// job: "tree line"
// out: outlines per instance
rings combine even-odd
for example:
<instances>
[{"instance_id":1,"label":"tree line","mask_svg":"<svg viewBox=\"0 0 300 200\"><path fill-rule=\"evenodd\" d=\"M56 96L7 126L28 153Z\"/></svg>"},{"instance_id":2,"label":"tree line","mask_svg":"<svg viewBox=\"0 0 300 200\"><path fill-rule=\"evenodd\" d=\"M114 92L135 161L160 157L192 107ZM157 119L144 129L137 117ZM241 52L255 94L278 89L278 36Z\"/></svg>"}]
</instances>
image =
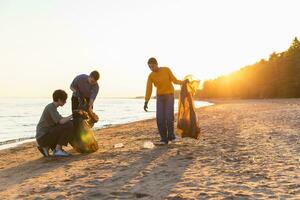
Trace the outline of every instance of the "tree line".
<instances>
[{"instance_id":1,"label":"tree line","mask_svg":"<svg viewBox=\"0 0 300 200\"><path fill-rule=\"evenodd\" d=\"M268 60L262 59L258 62L252 65L246 66L228 75L222 76L212 80L208 80L204 82L203 89L199 90L195 97L206 98L240 98L244 99L251 98L285 98L300 97L300 43L296 36L290 46L286 51L279 53L273 52L270 56Z\"/></svg>"}]
</instances>

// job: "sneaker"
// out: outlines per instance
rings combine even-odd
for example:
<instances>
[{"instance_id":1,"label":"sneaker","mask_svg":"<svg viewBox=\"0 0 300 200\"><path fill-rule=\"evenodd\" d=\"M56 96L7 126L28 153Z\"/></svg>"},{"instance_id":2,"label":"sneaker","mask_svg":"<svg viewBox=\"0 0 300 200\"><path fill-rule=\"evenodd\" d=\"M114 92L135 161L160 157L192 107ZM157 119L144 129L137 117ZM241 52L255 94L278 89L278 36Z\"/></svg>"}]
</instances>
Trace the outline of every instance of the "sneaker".
<instances>
[{"instance_id":1,"label":"sneaker","mask_svg":"<svg viewBox=\"0 0 300 200\"><path fill-rule=\"evenodd\" d=\"M176 138L172 140L169 141L173 144L176 144L177 143L177 139Z\"/></svg>"},{"instance_id":2,"label":"sneaker","mask_svg":"<svg viewBox=\"0 0 300 200\"><path fill-rule=\"evenodd\" d=\"M165 145L169 143L162 141L161 141L157 144L161 145Z\"/></svg>"},{"instance_id":3,"label":"sneaker","mask_svg":"<svg viewBox=\"0 0 300 200\"><path fill-rule=\"evenodd\" d=\"M53 152L53 156L60 157L67 157L71 155L63 150L56 150L56 148Z\"/></svg>"},{"instance_id":4,"label":"sneaker","mask_svg":"<svg viewBox=\"0 0 300 200\"><path fill-rule=\"evenodd\" d=\"M38 149L41 153L41 155L42 153L44 157L49 157L50 156L49 152L49 148L47 147L41 147L39 146L37 147Z\"/></svg>"}]
</instances>

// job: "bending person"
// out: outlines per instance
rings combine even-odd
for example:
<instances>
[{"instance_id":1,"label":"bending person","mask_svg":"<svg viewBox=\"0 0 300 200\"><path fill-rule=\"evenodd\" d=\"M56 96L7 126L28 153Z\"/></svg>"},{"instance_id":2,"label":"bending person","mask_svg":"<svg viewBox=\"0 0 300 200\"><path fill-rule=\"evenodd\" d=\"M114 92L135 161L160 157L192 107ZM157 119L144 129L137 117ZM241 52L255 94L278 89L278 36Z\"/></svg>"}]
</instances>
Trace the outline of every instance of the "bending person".
<instances>
[{"instance_id":1,"label":"bending person","mask_svg":"<svg viewBox=\"0 0 300 200\"><path fill-rule=\"evenodd\" d=\"M78 109L79 104L79 100L77 99L85 100L88 104L88 111L90 111L91 112L93 108L93 104L97 96L99 89L98 83L97 82L100 76L99 72L98 71L94 71L90 73L90 75L83 74L76 76L72 83L71 84L70 88L73 92L72 99L72 111Z\"/></svg>"}]
</instances>

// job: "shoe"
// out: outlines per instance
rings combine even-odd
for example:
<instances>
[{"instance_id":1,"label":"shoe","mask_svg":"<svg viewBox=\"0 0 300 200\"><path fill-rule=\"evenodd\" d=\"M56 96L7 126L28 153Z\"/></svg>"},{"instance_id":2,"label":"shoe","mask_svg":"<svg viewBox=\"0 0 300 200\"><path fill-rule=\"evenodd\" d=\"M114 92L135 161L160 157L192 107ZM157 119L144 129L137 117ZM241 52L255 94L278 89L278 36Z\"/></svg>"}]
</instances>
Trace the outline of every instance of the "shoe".
<instances>
[{"instance_id":1,"label":"shoe","mask_svg":"<svg viewBox=\"0 0 300 200\"><path fill-rule=\"evenodd\" d=\"M60 157L67 157L71 155L63 150L56 150L56 148L53 152L53 156Z\"/></svg>"},{"instance_id":2,"label":"shoe","mask_svg":"<svg viewBox=\"0 0 300 200\"><path fill-rule=\"evenodd\" d=\"M41 153L41 155L42 153L44 157L49 157L50 156L49 152L49 148L47 147L41 147L39 146L37 147L38 149Z\"/></svg>"},{"instance_id":3,"label":"shoe","mask_svg":"<svg viewBox=\"0 0 300 200\"><path fill-rule=\"evenodd\" d=\"M162 141L161 141L157 144L161 145L165 145L169 143Z\"/></svg>"},{"instance_id":4,"label":"shoe","mask_svg":"<svg viewBox=\"0 0 300 200\"><path fill-rule=\"evenodd\" d=\"M176 138L172 140L169 141L173 144L176 144L177 143L177 139Z\"/></svg>"}]
</instances>

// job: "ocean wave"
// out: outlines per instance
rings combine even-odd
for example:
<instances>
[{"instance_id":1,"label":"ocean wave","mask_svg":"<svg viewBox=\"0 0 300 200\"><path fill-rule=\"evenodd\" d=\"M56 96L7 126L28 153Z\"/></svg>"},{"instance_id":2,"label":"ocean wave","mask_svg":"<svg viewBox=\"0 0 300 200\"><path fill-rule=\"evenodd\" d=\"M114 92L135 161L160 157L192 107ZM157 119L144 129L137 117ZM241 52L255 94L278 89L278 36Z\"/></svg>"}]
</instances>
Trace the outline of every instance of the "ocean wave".
<instances>
[{"instance_id":1,"label":"ocean wave","mask_svg":"<svg viewBox=\"0 0 300 200\"><path fill-rule=\"evenodd\" d=\"M18 118L23 117L27 117L29 116L21 115L15 115L1 116L0 114L0 118Z\"/></svg>"},{"instance_id":2,"label":"ocean wave","mask_svg":"<svg viewBox=\"0 0 300 200\"><path fill-rule=\"evenodd\" d=\"M36 124L24 124L21 126L26 127L30 127L38 125Z\"/></svg>"},{"instance_id":3,"label":"ocean wave","mask_svg":"<svg viewBox=\"0 0 300 200\"><path fill-rule=\"evenodd\" d=\"M15 143L20 142L26 140L33 139L36 137L24 137L22 138L14 139L3 141L0 142L0 146L3 145Z\"/></svg>"}]
</instances>

